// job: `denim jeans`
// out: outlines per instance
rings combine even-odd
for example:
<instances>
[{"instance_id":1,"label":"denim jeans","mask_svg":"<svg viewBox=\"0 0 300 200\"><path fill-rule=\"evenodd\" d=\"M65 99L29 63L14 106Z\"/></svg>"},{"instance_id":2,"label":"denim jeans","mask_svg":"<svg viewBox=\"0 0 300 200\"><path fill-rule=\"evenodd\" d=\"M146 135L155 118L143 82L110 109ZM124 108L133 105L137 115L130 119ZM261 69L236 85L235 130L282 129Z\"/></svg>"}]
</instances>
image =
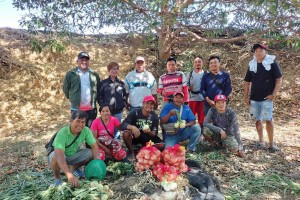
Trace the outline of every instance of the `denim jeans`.
<instances>
[{"instance_id":1,"label":"denim jeans","mask_svg":"<svg viewBox=\"0 0 300 200\"><path fill-rule=\"evenodd\" d=\"M189 150L195 151L196 150L196 146L198 143L199 139L201 135L201 129L199 125L198 124L190 127L184 128L184 130L178 134L174 135L170 135L166 133L164 136L165 148L169 146L173 146L179 143L180 142L185 141L189 139L189 142L187 148Z\"/></svg>"},{"instance_id":2,"label":"denim jeans","mask_svg":"<svg viewBox=\"0 0 300 200\"><path fill-rule=\"evenodd\" d=\"M114 130L114 138L116 139L120 139L120 132L116 127ZM117 118L120 123L121 123L123 112L122 112L112 115Z\"/></svg>"}]
</instances>

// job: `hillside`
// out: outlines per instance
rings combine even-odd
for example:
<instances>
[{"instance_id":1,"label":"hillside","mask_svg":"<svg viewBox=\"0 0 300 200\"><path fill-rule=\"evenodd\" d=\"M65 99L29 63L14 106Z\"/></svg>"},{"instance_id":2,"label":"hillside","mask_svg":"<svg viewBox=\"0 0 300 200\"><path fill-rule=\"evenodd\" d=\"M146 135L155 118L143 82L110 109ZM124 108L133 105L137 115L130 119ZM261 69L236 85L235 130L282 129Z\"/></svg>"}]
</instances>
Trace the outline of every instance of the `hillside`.
<instances>
[{"instance_id":1,"label":"hillside","mask_svg":"<svg viewBox=\"0 0 300 200\"><path fill-rule=\"evenodd\" d=\"M157 51L155 43L147 46L146 39L140 36L136 37L124 35L100 36L96 37L88 36L80 36L74 37L65 43L66 51L61 53L46 51L39 54L31 52L30 42L35 37L41 39L50 37L46 35L40 34L34 37L24 30L6 29L0 29L0 155L0 181L4 180L8 174L13 174L29 168L40 170L47 168L44 158L44 150L43 146L53 133L68 122L69 116L69 108L68 101L64 96L62 90L63 77L67 71L76 66L76 55L83 50L88 51L91 57L91 67L99 73L102 79L107 76L106 65L113 60L121 65L121 79L132 67L132 63L137 55L144 55L147 60L149 70L158 78L165 69L157 59ZM228 163L220 163L217 167L215 162L203 160L204 168L219 179L222 190L229 194L230 181L240 175L248 175L252 173L264 174L269 173L276 173L299 183L300 171L300 102L300 57L299 53L281 49L271 49L271 54L275 54L284 74L283 85L275 102L275 118L276 138L283 151L274 154L253 150L253 145L257 137L254 128L254 124L249 121L248 109L243 106L243 80L247 65L251 58L250 45L243 47L230 45L186 44L173 49L177 53L181 69L186 69L185 64L191 61L190 54L195 53L206 58L212 54L219 54L222 58L222 67L229 72L232 78L233 91L230 103L237 111L241 126L243 140L247 149L247 161L237 158L229 158ZM271 193L275 199L294 199L293 195L287 198L283 196L283 191ZM229 167L235 170L221 172ZM183 53L187 48L191 49L187 53ZM232 162L236 162L234 166L230 166ZM267 199L267 195L260 199Z\"/></svg>"}]
</instances>

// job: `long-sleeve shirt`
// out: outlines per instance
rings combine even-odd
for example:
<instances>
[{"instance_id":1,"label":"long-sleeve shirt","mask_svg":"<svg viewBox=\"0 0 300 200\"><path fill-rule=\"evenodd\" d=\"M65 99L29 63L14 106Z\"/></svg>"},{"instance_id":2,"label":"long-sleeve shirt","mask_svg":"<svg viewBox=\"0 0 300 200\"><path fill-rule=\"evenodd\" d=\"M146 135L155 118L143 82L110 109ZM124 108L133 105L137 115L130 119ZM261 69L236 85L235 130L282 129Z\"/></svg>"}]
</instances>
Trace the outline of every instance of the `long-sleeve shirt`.
<instances>
[{"instance_id":1,"label":"long-sleeve shirt","mask_svg":"<svg viewBox=\"0 0 300 200\"><path fill-rule=\"evenodd\" d=\"M226 134L228 136L234 136L239 146L239 150L243 149L243 145L241 140L238 122L236 114L232 109L228 108L225 109L227 110L223 113L219 113L215 107L214 109L214 107L209 110L207 115L204 121L203 126L208 128L214 132L219 133L220 133L222 129Z\"/></svg>"},{"instance_id":2,"label":"long-sleeve shirt","mask_svg":"<svg viewBox=\"0 0 300 200\"><path fill-rule=\"evenodd\" d=\"M210 72L204 74L201 81L201 87L200 91L203 96L204 100L207 96L212 101L217 94L222 94L226 96L227 97L229 96L232 90L230 77L228 73L224 71L220 71L217 75L215 75ZM205 104L209 104L206 102L205 100Z\"/></svg>"}]
</instances>

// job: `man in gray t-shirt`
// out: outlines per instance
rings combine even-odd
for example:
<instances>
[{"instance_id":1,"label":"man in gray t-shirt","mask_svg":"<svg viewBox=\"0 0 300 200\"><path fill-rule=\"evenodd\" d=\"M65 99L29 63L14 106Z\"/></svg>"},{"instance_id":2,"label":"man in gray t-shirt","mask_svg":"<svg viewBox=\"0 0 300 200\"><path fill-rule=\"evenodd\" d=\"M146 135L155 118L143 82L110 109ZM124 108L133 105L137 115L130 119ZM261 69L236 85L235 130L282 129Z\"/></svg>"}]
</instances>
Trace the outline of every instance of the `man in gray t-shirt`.
<instances>
[{"instance_id":1,"label":"man in gray t-shirt","mask_svg":"<svg viewBox=\"0 0 300 200\"><path fill-rule=\"evenodd\" d=\"M243 149L243 145L240 136L239 126L235 112L231 109L226 107L226 99L227 99L225 95L216 95L214 99L215 107L210 108L204 122L204 126L203 135L210 144L214 147L219 145L223 146L231 152L243 157L245 156Z\"/></svg>"}]
</instances>

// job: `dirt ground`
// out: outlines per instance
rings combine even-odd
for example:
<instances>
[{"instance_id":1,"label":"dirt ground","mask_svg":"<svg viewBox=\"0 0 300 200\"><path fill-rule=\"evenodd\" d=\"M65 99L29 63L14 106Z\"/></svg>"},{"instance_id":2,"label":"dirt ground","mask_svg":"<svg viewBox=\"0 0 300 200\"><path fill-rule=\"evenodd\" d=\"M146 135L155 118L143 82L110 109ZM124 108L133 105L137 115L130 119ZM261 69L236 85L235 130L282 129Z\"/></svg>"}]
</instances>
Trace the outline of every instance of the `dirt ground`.
<instances>
[{"instance_id":1,"label":"dirt ground","mask_svg":"<svg viewBox=\"0 0 300 200\"><path fill-rule=\"evenodd\" d=\"M69 108L68 101L62 94L62 81L66 71L76 66L76 56L80 50L89 50L91 57L91 67L99 73L102 79L107 76L106 65L111 61L117 61L121 67L121 79L131 69L133 61L136 55L146 55L150 68L156 77L164 71L164 67L157 64L156 51L143 45L142 39L123 36L103 37L99 40L92 37L79 37L73 38L71 43L67 47L66 52L62 54L47 52L39 54L30 51L29 41L33 37L24 30L6 29L0 29L0 162L0 183L9 176L30 168L40 172L48 168L45 159L44 145L56 130L68 123L69 115ZM280 50L272 50L277 57L284 75L282 87L275 102L274 122L275 126L275 139L282 151L274 153L267 150L255 150L254 145L257 140L254 124L249 117L249 108L245 107L242 100L243 80L247 65L251 55L246 47L239 47L211 46L202 44L193 48L206 58L209 54L216 53L222 55L222 66L231 73L233 90L230 104L238 113L242 138L247 154L246 158L230 157L219 159L211 158L210 149L201 155L201 164L204 169L219 180L222 192L226 195L232 194L232 189L238 189L242 186L242 182L232 182L240 177L261 177L271 174L276 174L300 184L300 107L299 103L300 91L300 58L299 54ZM275 191L249 195L249 199L300 199L299 195L287 194L283 191ZM186 54L180 54L178 58L187 59ZM38 37L47 37L42 35Z\"/></svg>"}]
</instances>

